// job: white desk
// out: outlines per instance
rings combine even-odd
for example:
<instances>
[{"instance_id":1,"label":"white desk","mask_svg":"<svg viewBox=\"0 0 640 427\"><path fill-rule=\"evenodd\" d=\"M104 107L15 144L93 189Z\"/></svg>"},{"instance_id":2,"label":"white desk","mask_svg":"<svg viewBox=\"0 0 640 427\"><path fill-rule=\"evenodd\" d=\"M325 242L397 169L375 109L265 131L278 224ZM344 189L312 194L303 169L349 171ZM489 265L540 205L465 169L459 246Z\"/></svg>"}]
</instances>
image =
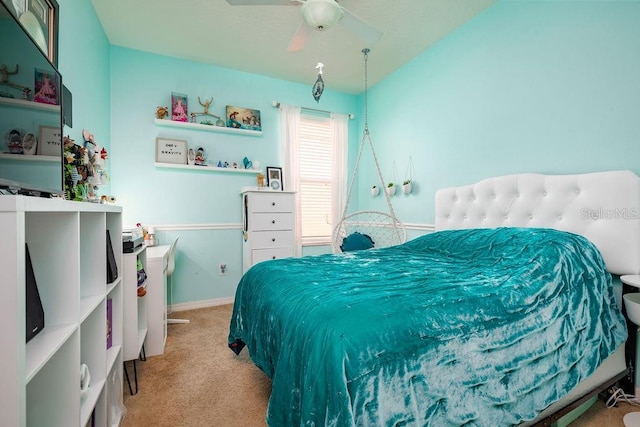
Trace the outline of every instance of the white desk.
<instances>
[{"instance_id":1,"label":"white desk","mask_svg":"<svg viewBox=\"0 0 640 427\"><path fill-rule=\"evenodd\" d=\"M147 262L146 271L148 277L147 292L147 336L145 344L145 352L146 356L163 355L167 334L167 309L166 305L167 297L167 275L166 275L170 245L159 245L161 246L147 247L146 254L146 258Z\"/></svg>"}]
</instances>

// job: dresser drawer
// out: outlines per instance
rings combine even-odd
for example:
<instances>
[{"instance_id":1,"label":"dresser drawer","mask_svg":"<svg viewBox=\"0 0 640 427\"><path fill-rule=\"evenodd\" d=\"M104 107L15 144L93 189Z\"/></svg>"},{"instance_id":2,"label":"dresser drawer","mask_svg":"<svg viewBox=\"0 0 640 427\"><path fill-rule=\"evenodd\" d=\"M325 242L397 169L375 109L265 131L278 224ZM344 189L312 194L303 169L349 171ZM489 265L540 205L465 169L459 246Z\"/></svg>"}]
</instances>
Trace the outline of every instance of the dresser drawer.
<instances>
[{"instance_id":1,"label":"dresser drawer","mask_svg":"<svg viewBox=\"0 0 640 427\"><path fill-rule=\"evenodd\" d=\"M256 213L252 215L249 223L250 231L286 230L293 230L294 224L294 217L293 213Z\"/></svg>"},{"instance_id":2,"label":"dresser drawer","mask_svg":"<svg viewBox=\"0 0 640 427\"><path fill-rule=\"evenodd\" d=\"M252 195L250 206L250 212L254 213L259 212L294 212L294 199L293 194L281 193L283 194L266 192L265 193Z\"/></svg>"},{"instance_id":3,"label":"dresser drawer","mask_svg":"<svg viewBox=\"0 0 640 427\"><path fill-rule=\"evenodd\" d=\"M253 232L248 236L252 241L251 243L253 248L260 249L265 248L288 247L292 247L294 240L294 232L290 230L288 231L259 231Z\"/></svg>"},{"instance_id":4,"label":"dresser drawer","mask_svg":"<svg viewBox=\"0 0 640 427\"><path fill-rule=\"evenodd\" d=\"M293 256L293 247L287 247L285 248L255 249L251 251L252 257L252 264L255 264L259 262L276 259L287 258Z\"/></svg>"}]
</instances>

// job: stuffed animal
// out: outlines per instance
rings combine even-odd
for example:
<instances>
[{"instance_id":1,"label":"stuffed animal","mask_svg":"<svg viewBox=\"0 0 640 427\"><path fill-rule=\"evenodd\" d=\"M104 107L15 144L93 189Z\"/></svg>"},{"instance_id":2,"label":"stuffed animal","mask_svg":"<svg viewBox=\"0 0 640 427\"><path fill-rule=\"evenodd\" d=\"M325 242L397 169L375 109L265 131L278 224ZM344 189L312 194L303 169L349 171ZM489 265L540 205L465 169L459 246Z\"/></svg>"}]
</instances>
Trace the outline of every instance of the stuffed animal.
<instances>
[{"instance_id":1,"label":"stuffed animal","mask_svg":"<svg viewBox=\"0 0 640 427\"><path fill-rule=\"evenodd\" d=\"M156 112L156 116L158 119L162 119L168 115L168 107L166 107L158 106Z\"/></svg>"}]
</instances>

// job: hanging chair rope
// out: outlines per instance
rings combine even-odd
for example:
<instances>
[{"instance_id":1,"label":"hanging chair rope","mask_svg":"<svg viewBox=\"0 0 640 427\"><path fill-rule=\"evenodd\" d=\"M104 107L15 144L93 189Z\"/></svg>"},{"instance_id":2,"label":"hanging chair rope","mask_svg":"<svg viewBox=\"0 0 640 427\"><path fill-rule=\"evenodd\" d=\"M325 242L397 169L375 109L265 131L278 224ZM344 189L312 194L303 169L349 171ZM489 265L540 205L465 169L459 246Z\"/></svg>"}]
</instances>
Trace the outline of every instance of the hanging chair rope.
<instances>
[{"instance_id":1,"label":"hanging chair rope","mask_svg":"<svg viewBox=\"0 0 640 427\"><path fill-rule=\"evenodd\" d=\"M335 251L342 251L345 238L355 233L359 233L368 236L372 242L373 247L378 248L391 246L402 243L406 240L406 231L403 224L396 218L390 198L385 190L385 183L371 139L368 126L368 84L367 65L369 48L362 49L364 55L365 87L365 119L363 133L355 165L350 182L342 218L334 229L333 244ZM368 141L388 208L390 213L374 211L363 211L347 214L349 204L364 146Z\"/></svg>"}]
</instances>

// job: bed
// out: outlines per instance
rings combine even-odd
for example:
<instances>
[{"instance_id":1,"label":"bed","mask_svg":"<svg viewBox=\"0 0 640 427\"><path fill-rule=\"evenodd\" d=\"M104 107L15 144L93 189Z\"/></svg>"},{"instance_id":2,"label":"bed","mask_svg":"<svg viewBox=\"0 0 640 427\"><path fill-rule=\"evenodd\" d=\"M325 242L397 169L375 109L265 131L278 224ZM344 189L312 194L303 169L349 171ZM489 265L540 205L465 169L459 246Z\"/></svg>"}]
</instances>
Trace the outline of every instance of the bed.
<instances>
[{"instance_id":1,"label":"bed","mask_svg":"<svg viewBox=\"0 0 640 427\"><path fill-rule=\"evenodd\" d=\"M266 420L270 426L466 425L473 426L535 424L625 376L628 372L624 351L627 329L614 291L612 275L640 273L640 179L629 170L576 175L519 174L493 178L468 186L439 190L436 195L436 231L395 247L331 255L275 260L254 265L242 278L237 289L228 338L230 348L238 354L246 345L253 362L273 380Z\"/></svg>"}]
</instances>

